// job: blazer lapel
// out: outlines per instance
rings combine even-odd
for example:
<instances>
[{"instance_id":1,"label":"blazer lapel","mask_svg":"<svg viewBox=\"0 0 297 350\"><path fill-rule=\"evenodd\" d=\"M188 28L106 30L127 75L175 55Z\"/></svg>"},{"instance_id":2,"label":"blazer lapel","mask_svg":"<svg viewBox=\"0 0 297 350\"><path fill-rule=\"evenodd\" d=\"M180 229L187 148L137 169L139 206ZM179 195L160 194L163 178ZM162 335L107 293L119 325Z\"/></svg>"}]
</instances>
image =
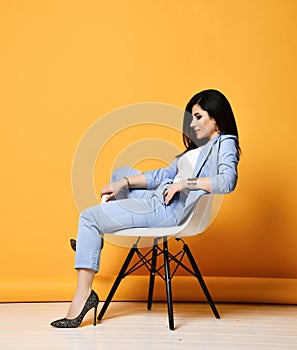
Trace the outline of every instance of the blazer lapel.
<instances>
[{"instance_id":1,"label":"blazer lapel","mask_svg":"<svg viewBox=\"0 0 297 350\"><path fill-rule=\"evenodd\" d=\"M204 146L202 148L197 160L193 174L193 177L197 177L197 176L208 157L211 151L212 147L218 140L220 136L219 134L217 137L210 141Z\"/></svg>"}]
</instances>

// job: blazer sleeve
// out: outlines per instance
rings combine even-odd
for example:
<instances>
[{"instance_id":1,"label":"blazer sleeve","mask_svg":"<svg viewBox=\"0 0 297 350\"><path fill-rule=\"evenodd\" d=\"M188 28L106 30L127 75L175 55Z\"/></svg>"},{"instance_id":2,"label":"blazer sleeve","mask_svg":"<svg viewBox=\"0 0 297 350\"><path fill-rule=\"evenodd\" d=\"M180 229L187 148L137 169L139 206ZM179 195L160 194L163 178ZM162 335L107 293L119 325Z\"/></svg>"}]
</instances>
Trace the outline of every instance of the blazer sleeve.
<instances>
[{"instance_id":1,"label":"blazer sleeve","mask_svg":"<svg viewBox=\"0 0 297 350\"><path fill-rule=\"evenodd\" d=\"M175 177L177 173L177 164L178 158L177 158L167 167L149 171L143 173L146 179L147 185L147 189L153 189L157 187L164 179L169 179L173 180Z\"/></svg>"},{"instance_id":2,"label":"blazer sleeve","mask_svg":"<svg viewBox=\"0 0 297 350\"><path fill-rule=\"evenodd\" d=\"M238 175L237 171L237 167L239 160L239 155L237 149L237 139L233 137L228 137L221 140L219 147L217 162L217 174L213 176L210 176L211 185L213 193L223 194L232 192L235 188L237 183Z\"/></svg>"}]
</instances>

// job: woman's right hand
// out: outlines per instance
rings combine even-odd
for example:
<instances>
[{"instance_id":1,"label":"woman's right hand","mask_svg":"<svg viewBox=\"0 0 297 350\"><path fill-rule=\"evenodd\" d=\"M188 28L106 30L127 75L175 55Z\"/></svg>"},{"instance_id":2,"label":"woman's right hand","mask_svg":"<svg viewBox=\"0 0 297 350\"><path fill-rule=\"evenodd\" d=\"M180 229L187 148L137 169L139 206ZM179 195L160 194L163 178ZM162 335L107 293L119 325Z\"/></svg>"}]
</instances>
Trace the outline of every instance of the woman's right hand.
<instances>
[{"instance_id":1,"label":"woman's right hand","mask_svg":"<svg viewBox=\"0 0 297 350\"><path fill-rule=\"evenodd\" d=\"M101 198L103 195L107 195L105 201L106 199L106 202L110 200L111 198L116 197L119 192L128 186L127 181L125 178L119 180L118 181L112 182L103 187L100 191Z\"/></svg>"}]
</instances>

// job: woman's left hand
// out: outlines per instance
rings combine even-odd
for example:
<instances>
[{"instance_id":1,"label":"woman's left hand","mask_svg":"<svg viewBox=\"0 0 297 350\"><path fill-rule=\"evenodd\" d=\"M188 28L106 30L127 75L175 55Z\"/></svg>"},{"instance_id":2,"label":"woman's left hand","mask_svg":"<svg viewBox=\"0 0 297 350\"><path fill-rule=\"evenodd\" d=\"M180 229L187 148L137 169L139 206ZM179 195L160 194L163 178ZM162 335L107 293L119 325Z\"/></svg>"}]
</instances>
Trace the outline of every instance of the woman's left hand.
<instances>
[{"instance_id":1,"label":"woman's left hand","mask_svg":"<svg viewBox=\"0 0 297 350\"><path fill-rule=\"evenodd\" d=\"M180 192L186 189L187 187L187 180L182 180L182 181L175 183L171 184L168 189L167 188L164 192L164 201L165 205L168 205L176 193Z\"/></svg>"},{"instance_id":2,"label":"woman's left hand","mask_svg":"<svg viewBox=\"0 0 297 350\"><path fill-rule=\"evenodd\" d=\"M117 181L113 182L112 182L103 187L100 191L101 198L104 195L106 195L105 200L107 203L111 198L115 198L120 191L124 189L123 188L127 187L127 180L124 178Z\"/></svg>"}]
</instances>

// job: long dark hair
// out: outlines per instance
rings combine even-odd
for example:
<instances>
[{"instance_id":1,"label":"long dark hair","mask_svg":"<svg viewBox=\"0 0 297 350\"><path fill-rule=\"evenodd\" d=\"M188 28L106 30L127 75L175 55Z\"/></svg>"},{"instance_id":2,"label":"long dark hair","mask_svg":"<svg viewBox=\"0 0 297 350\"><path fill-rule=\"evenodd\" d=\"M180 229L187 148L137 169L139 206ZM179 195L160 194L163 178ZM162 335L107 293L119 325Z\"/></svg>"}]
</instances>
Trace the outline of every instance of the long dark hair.
<instances>
[{"instance_id":1,"label":"long dark hair","mask_svg":"<svg viewBox=\"0 0 297 350\"><path fill-rule=\"evenodd\" d=\"M220 92L216 90L212 89L207 89L209 90L204 90L194 95L187 104L185 110L183 124L183 142L185 146L187 151L198 147L206 143L209 140L198 140L193 130L190 126L192 119L192 110L193 106L197 104L204 110L208 112L209 116L213 118L216 122L221 133L222 134L227 134L236 136L238 141L237 148L240 154L240 151L238 133L237 127L234 115L230 104L226 97Z\"/></svg>"}]
</instances>

